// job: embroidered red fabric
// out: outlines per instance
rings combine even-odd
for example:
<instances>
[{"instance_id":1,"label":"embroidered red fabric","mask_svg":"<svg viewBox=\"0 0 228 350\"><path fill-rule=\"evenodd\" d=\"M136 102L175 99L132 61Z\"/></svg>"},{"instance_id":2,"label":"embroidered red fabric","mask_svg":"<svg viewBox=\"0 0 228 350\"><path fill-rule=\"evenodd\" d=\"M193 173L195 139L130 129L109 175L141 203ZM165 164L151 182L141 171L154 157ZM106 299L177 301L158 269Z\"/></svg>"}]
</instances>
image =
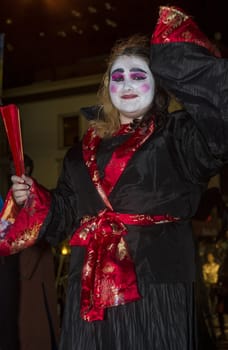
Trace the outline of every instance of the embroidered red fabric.
<instances>
[{"instance_id":1,"label":"embroidered red fabric","mask_svg":"<svg viewBox=\"0 0 228 350\"><path fill-rule=\"evenodd\" d=\"M172 6L160 6L159 17L151 38L151 44L159 44L180 42L184 42L193 43L206 48L214 55L221 58L221 54L219 51L199 28L192 18L186 14L183 10L178 7Z\"/></svg>"},{"instance_id":2,"label":"embroidered red fabric","mask_svg":"<svg viewBox=\"0 0 228 350\"><path fill-rule=\"evenodd\" d=\"M51 197L49 192L34 181L34 182L30 190L30 195L23 208L19 208L14 201L11 190L10 190L4 203L4 206L0 215L0 255L5 256L16 253L34 244L38 237L41 226L49 210Z\"/></svg>"}]
</instances>

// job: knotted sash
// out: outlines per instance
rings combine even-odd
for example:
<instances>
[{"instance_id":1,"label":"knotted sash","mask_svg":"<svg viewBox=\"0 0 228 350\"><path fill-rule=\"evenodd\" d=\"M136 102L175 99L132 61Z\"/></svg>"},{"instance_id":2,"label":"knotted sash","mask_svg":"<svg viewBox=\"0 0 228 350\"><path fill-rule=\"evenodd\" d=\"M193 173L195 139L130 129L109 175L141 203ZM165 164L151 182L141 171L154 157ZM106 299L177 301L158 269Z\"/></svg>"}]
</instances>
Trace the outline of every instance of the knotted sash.
<instances>
[{"instance_id":1,"label":"knotted sash","mask_svg":"<svg viewBox=\"0 0 228 350\"><path fill-rule=\"evenodd\" d=\"M83 156L90 173L91 178L97 190L106 206L105 210L99 212L96 217L85 216L81 221L81 225L76 231L72 237L70 245L86 246L86 251L84 264L82 273L81 290L81 316L85 321L103 320L105 308L128 303L140 299L134 265L127 248L127 245L123 237L128 233L125 224L142 226L167 222L176 221L177 219L167 215L158 216L138 214L130 214L118 213L114 211L108 197L127 165L129 161L140 146L151 136L154 131L154 123L153 119L149 125L139 126L136 130L132 130L132 135L121 146L117 147L105 169L104 177L101 181L96 160L96 154L100 139L93 129L89 129L83 141Z\"/></svg>"}]
</instances>

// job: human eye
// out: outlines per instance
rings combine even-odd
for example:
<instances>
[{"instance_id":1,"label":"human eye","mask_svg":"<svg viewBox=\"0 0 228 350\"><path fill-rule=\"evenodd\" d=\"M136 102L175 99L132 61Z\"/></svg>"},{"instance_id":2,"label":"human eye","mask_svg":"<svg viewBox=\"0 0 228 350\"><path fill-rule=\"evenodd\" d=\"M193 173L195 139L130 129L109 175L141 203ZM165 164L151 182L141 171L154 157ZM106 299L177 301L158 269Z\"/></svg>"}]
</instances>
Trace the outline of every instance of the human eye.
<instances>
[{"instance_id":1,"label":"human eye","mask_svg":"<svg viewBox=\"0 0 228 350\"><path fill-rule=\"evenodd\" d=\"M146 74L142 73L133 73L131 76L132 79L135 80L145 80L147 78Z\"/></svg>"},{"instance_id":2,"label":"human eye","mask_svg":"<svg viewBox=\"0 0 228 350\"><path fill-rule=\"evenodd\" d=\"M113 74L111 76L112 81L119 82L124 81L124 77L123 74L117 73Z\"/></svg>"}]
</instances>

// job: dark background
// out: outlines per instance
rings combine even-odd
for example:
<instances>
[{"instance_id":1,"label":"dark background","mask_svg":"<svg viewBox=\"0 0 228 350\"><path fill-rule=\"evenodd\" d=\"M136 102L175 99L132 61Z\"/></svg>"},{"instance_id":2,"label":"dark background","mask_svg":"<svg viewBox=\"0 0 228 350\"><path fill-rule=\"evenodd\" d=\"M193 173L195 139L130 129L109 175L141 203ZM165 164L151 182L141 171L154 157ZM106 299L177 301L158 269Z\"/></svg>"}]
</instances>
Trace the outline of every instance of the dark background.
<instances>
[{"instance_id":1,"label":"dark background","mask_svg":"<svg viewBox=\"0 0 228 350\"><path fill-rule=\"evenodd\" d=\"M166 1L150 0L131 1L127 0L11 0L1 0L0 13L0 33L5 33L4 67L3 84L3 89L27 85L38 81L63 79L102 72L104 71L104 58L109 52L115 40L126 37L135 33L142 33L150 36L154 28L158 15L159 5L167 5ZM227 13L225 8L226 2L207 0L175 1L170 0L167 4L180 6L193 16L201 28L212 40L217 37L215 33L219 33L220 39L217 43L222 51L224 56L228 56L228 36Z\"/></svg>"}]
</instances>

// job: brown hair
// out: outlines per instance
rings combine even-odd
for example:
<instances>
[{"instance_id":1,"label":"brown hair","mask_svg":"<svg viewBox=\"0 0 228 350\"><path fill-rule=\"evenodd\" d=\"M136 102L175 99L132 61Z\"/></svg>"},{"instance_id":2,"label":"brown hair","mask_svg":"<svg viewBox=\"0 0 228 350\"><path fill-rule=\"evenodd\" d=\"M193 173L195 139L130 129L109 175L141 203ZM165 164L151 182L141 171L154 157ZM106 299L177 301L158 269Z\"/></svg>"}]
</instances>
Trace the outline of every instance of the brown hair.
<instances>
[{"instance_id":1,"label":"brown hair","mask_svg":"<svg viewBox=\"0 0 228 350\"><path fill-rule=\"evenodd\" d=\"M100 111L97 119L91 122L92 126L96 129L97 134L101 137L108 137L118 130L120 126L119 112L113 105L110 98L109 89L110 72L113 64L117 58L124 55L129 56L136 56L142 58L149 65L150 61L149 40L147 37L140 35L135 35L125 39L117 41L112 49L108 60L107 69L103 77L100 87L98 91L98 96L101 107ZM162 114L164 112L163 110L167 111L168 105L168 96L166 92L162 89L156 86L155 97L152 105L150 111L146 113L142 120L144 121L150 119L154 113Z\"/></svg>"}]
</instances>

